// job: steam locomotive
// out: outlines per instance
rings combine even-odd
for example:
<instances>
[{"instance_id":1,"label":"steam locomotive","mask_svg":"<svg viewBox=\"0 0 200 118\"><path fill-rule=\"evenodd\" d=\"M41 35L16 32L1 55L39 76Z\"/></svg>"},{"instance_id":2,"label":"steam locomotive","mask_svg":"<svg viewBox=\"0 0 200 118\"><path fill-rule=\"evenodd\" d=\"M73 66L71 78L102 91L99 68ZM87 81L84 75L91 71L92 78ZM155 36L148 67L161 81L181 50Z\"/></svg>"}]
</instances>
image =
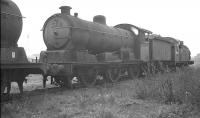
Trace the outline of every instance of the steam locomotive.
<instances>
[{"instance_id":1,"label":"steam locomotive","mask_svg":"<svg viewBox=\"0 0 200 118\"><path fill-rule=\"evenodd\" d=\"M44 24L42 31L43 31L43 37L47 50L40 53L40 58L38 63L28 63L24 49L21 47L17 47L17 41L22 29L22 17L18 7L10 0L3 0L1 3L1 21L2 19L1 26L3 36L1 38L1 71L2 75L1 80L3 84L8 83L12 80L18 80L10 76L18 73L19 71L24 76L19 79L23 82L24 78L27 74L34 73L41 73L44 77L44 84L48 75L54 77L56 83L62 86L66 86L71 87L73 78L76 78L81 85L88 86L92 86L99 83L110 82L115 82L126 77L133 78L135 77L166 70L174 70L178 67L187 66L194 63L194 62L190 60L190 50L183 43L183 42L170 37L162 37L158 35L154 35L151 31L129 24L121 24L111 27L106 25L106 19L103 15L98 15L93 18L93 23L79 18L76 12L73 17L70 13L71 6L64 6L60 7L61 13L55 14L48 18Z\"/></svg>"},{"instance_id":2,"label":"steam locomotive","mask_svg":"<svg viewBox=\"0 0 200 118\"><path fill-rule=\"evenodd\" d=\"M23 47L18 47L17 43L19 38L21 34L23 22L22 21L23 17L18 7L13 1L9 0L1 0L1 92L2 94L7 86L7 93L9 93L11 88L11 81L13 81L17 82L21 93L23 92L23 83L25 79L26 76L30 73L38 73L42 74L44 70L43 68L43 64L37 63L34 64L29 62L26 55L25 51Z\"/></svg>"}]
</instances>

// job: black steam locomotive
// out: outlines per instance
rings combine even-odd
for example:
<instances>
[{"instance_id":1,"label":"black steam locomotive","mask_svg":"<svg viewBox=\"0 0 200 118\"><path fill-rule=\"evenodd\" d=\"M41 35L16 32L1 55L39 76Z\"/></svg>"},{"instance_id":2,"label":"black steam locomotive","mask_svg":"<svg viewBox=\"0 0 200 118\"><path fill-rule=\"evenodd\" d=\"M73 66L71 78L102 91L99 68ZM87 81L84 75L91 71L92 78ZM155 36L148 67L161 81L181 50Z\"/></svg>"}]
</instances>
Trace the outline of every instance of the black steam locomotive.
<instances>
[{"instance_id":1,"label":"black steam locomotive","mask_svg":"<svg viewBox=\"0 0 200 118\"><path fill-rule=\"evenodd\" d=\"M22 23L23 25L22 18L23 18L19 9L15 3L10 0L1 0L1 93L3 93L5 89L5 87L9 87L7 89L8 94L10 91L11 85L11 81L13 81L17 82L21 93L23 92L23 83L25 79L26 76L30 73L43 73L43 64L33 64L29 62L28 61L25 51L23 47L18 47L17 43L22 30Z\"/></svg>"},{"instance_id":2,"label":"black steam locomotive","mask_svg":"<svg viewBox=\"0 0 200 118\"><path fill-rule=\"evenodd\" d=\"M115 82L126 77L132 78L150 73L154 73L166 70L174 70L178 67L187 66L194 63L190 59L190 51L182 42L170 37L163 37L152 34L152 32L130 24L120 24L113 27L106 26L106 19L104 16L100 15L94 17L92 22L86 21L79 18L77 12L73 17L70 13L71 6L64 6L60 7L62 13L55 14L47 19L43 27L43 38L47 48L47 50L40 53L39 63L28 63L25 52L22 47L17 47L17 43L22 27L22 17L16 5L12 1L4 0L1 3L1 8L8 7L12 10L5 9L1 10L1 20L3 21L1 24L2 33L1 42L2 46L1 51L1 71L2 75L1 80L3 84L8 83L12 80L18 80L9 75L18 75L19 71L23 76L19 78L23 82L25 75L32 73L40 73L44 75L44 83L48 75L54 77L56 83L62 86L71 86L73 78L83 85L88 86L92 86L98 83L107 82ZM18 22L13 22L14 19ZM16 29L12 28L16 26Z\"/></svg>"}]
</instances>

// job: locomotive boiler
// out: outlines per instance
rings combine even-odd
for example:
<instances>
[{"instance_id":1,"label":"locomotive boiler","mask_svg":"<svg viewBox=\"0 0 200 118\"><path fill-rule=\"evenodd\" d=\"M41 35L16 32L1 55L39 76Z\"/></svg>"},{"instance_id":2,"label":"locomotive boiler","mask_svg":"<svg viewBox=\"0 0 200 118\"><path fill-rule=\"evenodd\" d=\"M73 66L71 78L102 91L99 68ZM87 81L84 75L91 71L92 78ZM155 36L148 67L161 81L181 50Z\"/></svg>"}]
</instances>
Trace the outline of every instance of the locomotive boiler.
<instances>
[{"instance_id":1,"label":"locomotive boiler","mask_svg":"<svg viewBox=\"0 0 200 118\"><path fill-rule=\"evenodd\" d=\"M1 3L1 47L15 47L17 46L17 42L22 31L22 26L23 22L22 21L22 17L21 13L19 9L15 3L9 0L2 0Z\"/></svg>"},{"instance_id":2,"label":"locomotive boiler","mask_svg":"<svg viewBox=\"0 0 200 118\"><path fill-rule=\"evenodd\" d=\"M2 0L1 3L1 63L9 63L24 62L28 62L24 49L25 48L19 47L18 48L17 43L21 34L22 30L22 24L23 26L22 18L23 18L20 11L18 7L15 3L10 0Z\"/></svg>"},{"instance_id":3,"label":"locomotive boiler","mask_svg":"<svg viewBox=\"0 0 200 118\"><path fill-rule=\"evenodd\" d=\"M118 50L122 47L126 48L130 47L129 48L133 47L135 40L132 33L126 30L118 28L112 27L107 26L106 24L105 17L100 15L99 16L95 16L93 22L86 21L78 18L74 16L70 15L70 11L71 7L67 6L62 6L61 8L60 6L61 12L61 13L51 16L45 23L43 29L43 35L44 41L47 47L47 50L87 50L91 53L96 54L104 52L111 52L117 50Z\"/></svg>"}]
</instances>

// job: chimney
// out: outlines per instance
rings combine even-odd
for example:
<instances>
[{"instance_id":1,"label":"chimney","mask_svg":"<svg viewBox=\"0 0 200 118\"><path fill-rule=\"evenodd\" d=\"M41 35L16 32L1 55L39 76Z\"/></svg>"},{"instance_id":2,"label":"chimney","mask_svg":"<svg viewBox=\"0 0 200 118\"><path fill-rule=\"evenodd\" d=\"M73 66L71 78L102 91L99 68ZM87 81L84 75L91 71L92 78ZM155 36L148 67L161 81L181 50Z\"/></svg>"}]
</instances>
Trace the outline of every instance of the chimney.
<instances>
[{"instance_id":1,"label":"chimney","mask_svg":"<svg viewBox=\"0 0 200 118\"><path fill-rule=\"evenodd\" d=\"M93 22L99 23L105 25L106 25L106 20L105 16L101 15L98 15L93 17Z\"/></svg>"},{"instance_id":2,"label":"chimney","mask_svg":"<svg viewBox=\"0 0 200 118\"><path fill-rule=\"evenodd\" d=\"M70 9L73 9L69 6L62 6L58 9L61 9L61 13L65 13L66 15L70 15Z\"/></svg>"},{"instance_id":3,"label":"chimney","mask_svg":"<svg viewBox=\"0 0 200 118\"><path fill-rule=\"evenodd\" d=\"M78 17L78 13L76 11L74 14L75 17Z\"/></svg>"}]
</instances>

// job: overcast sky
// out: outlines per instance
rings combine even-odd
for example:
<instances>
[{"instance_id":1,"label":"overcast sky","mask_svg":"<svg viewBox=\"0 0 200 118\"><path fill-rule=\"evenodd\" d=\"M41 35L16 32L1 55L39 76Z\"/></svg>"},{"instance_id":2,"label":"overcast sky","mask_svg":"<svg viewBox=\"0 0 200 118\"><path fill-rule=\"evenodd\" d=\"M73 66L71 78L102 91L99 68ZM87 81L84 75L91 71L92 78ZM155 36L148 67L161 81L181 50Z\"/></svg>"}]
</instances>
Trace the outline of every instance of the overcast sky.
<instances>
[{"instance_id":1,"label":"overcast sky","mask_svg":"<svg viewBox=\"0 0 200 118\"><path fill-rule=\"evenodd\" d=\"M163 36L169 36L181 40L190 48L192 56L194 56L198 53L200 53L200 4L200 0L12 0L17 4L25 18L23 20L23 30L19 40L18 45L24 47L26 51L27 55L39 54L41 50L46 50L46 47L43 41L42 31L41 30L43 25L47 18L56 13L59 13L60 11L59 7L66 5L72 7L71 14L74 14L74 12L79 12L79 18L90 21L92 21L94 15L102 15L106 16L107 25L112 26L122 23L127 23L131 24L150 30L154 33Z\"/></svg>"}]
</instances>

